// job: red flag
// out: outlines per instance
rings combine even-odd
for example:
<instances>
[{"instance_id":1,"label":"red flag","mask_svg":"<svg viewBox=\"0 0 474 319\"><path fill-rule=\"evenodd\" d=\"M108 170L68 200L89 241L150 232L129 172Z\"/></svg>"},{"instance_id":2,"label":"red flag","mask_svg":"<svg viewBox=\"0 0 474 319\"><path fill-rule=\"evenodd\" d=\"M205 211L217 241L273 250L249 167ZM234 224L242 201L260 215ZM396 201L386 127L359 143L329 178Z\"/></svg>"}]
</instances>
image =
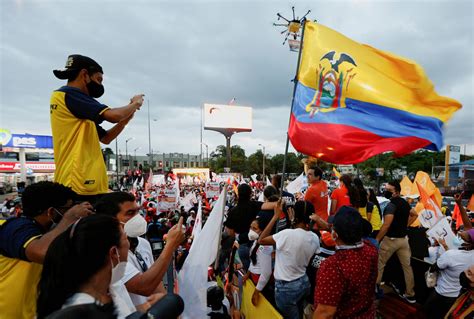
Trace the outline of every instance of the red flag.
<instances>
[{"instance_id":1,"label":"red flag","mask_svg":"<svg viewBox=\"0 0 474 319\"><path fill-rule=\"evenodd\" d=\"M474 211L474 195L473 193L468 203L466 208L471 211Z\"/></svg>"},{"instance_id":2,"label":"red flag","mask_svg":"<svg viewBox=\"0 0 474 319\"><path fill-rule=\"evenodd\" d=\"M459 207L457 203L456 203L452 214L452 218L455 222L456 220L456 229L459 229L463 224L461 213Z\"/></svg>"}]
</instances>

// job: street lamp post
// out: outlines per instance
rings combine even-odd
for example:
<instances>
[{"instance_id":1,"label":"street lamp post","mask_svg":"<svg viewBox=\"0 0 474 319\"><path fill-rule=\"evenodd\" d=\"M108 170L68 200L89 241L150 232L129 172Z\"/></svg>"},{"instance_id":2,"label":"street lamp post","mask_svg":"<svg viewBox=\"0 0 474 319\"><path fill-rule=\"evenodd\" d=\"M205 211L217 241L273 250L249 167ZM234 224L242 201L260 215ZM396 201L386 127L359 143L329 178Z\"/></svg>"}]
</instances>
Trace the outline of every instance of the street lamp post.
<instances>
[{"instance_id":1,"label":"street lamp post","mask_svg":"<svg viewBox=\"0 0 474 319\"><path fill-rule=\"evenodd\" d=\"M265 179L265 175L266 177L265 172L265 146L261 144L257 144L260 146L262 146L263 152L263 179Z\"/></svg>"},{"instance_id":2,"label":"street lamp post","mask_svg":"<svg viewBox=\"0 0 474 319\"><path fill-rule=\"evenodd\" d=\"M208 167L209 167L209 163L208 150L208 145L205 143L202 142L200 143L206 147L206 162Z\"/></svg>"},{"instance_id":3,"label":"street lamp post","mask_svg":"<svg viewBox=\"0 0 474 319\"><path fill-rule=\"evenodd\" d=\"M128 154L128 142L134 139L133 137L132 137L128 139L127 138L125 142L126 146L126 156L128 163L128 168L130 168L130 160Z\"/></svg>"},{"instance_id":4,"label":"street lamp post","mask_svg":"<svg viewBox=\"0 0 474 319\"><path fill-rule=\"evenodd\" d=\"M136 157L136 152L139 148L140 150L140 147L138 147L134 149L134 165L137 160ZM138 167L138 162L137 165Z\"/></svg>"},{"instance_id":5,"label":"street lamp post","mask_svg":"<svg viewBox=\"0 0 474 319\"><path fill-rule=\"evenodd\" d=\"M119 162L118 145L118 138L117 136L115 140L115 145L116 150L115 152L116 157L115 155L116 162L116 171L117 187L119 184Z\"/></svg>"}]
</instances>

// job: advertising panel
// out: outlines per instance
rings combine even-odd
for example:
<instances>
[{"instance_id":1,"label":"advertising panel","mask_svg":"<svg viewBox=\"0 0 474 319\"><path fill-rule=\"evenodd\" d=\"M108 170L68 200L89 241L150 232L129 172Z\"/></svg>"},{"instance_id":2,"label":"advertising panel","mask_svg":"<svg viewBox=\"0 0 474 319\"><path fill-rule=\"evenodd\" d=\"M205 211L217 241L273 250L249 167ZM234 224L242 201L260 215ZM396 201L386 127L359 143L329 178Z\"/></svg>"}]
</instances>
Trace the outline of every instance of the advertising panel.
<instances>
[{"instance_id":1,"label":"advertising panel","mask_svg":"<svg viewBox=\"0 0 474 319\"><path fill-rule=\"evenodd\" d=\"M252 132L252 109L251 107L208 104L204 104L204 129L209 130L223 130L227 129L236 132Z\"/></svg>"}]
</instances>

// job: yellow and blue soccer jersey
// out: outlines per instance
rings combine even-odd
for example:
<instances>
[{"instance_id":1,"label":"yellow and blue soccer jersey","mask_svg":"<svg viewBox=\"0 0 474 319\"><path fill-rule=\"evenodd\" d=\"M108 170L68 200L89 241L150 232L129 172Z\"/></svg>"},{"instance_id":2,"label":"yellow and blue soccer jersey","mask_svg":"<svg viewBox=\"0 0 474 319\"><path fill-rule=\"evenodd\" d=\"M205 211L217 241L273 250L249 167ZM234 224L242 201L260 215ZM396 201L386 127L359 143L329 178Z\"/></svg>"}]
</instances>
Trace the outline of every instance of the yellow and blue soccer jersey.
<instances>
[{"instance_id":1,"label":"yellow and blue soccer jersey","mask_svg":"<svg viewBox=\"0 0 474 319\"><path fill-rule=\"evenodd\" d=\"M108 182L106 168L101 151L100 140L107 132L98 125L103 121L102 115L108 108L75 87L64 86L52 93L50 105L50 113L56 169L55 174L55 181L71 188L79 195L96 195L108 192Z\"/></svg>"},{"instance_id":2,"label":"yellow and blue soccer jersey","mask_svg":"<svg viewBox=\"0 0 474 319\"><path fill-rule=\"evenodd\" d=\"M42 269L42 265L28 261L25 252L27 246L34 240L42 236L43 232L40 226L32 219L19 217L0 221L0 319L34 318L36 314L37 288L40 278Z\"/></svg>"}]
</instances>

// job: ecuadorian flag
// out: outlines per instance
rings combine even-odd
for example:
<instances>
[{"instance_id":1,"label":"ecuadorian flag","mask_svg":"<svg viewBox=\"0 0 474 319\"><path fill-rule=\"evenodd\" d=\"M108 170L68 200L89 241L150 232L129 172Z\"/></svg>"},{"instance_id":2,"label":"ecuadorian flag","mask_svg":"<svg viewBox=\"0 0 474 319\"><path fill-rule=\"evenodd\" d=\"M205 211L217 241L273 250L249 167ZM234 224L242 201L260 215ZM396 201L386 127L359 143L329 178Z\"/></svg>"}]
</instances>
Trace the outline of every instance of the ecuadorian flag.
<instances>
[{"instance_id":1,"label":"ecuadorian flag","mask_svg":"<svg viewBox=\"0 0 474 319\"><path fill-rule=\"evenodd\" d=\"M433 85L419 65L414 62L354 41L335 31L316 23L306 22L305 26L303 47L294 102L290 122L289 137L296 150L332 163L341 164L359 163L379 153L392 151L401 156L420 148L439 151L443 145L443 126L462 105L456 100L440 96L434 90Z\"/></svg>"}]
</instances>

